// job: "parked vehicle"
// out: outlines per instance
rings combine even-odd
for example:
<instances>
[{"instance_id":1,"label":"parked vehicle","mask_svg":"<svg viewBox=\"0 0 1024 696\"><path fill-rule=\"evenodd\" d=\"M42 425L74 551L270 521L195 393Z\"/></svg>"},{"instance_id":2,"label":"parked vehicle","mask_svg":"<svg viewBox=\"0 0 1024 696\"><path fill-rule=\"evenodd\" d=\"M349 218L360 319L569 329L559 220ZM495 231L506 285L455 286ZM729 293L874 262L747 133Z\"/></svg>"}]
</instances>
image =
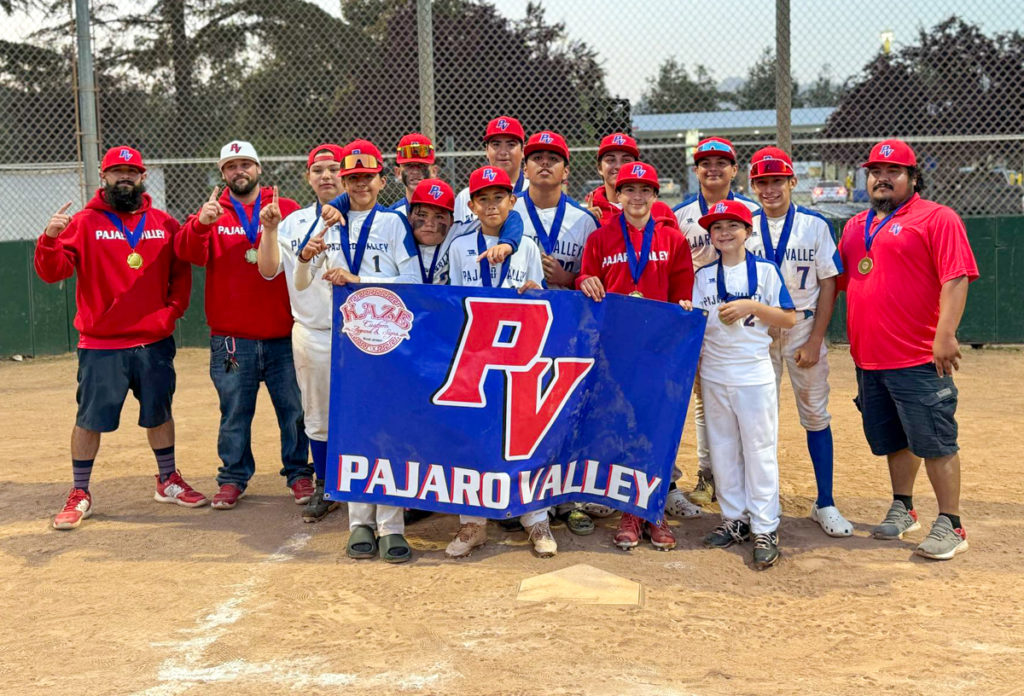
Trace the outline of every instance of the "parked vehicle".
<instances>
[{"instance_id":1,"label":"parked vehicle","mask_svg":"<svg viewBox=\"0 0 1024 696\"><path fill-rule=\"evenodd\" d=\"M847 189L841 182L833 180L823 180L817 182L811 190L811 200L812 204L825 203L842 203L847 201L848 195Z\"/></svg>"}]
</instances>

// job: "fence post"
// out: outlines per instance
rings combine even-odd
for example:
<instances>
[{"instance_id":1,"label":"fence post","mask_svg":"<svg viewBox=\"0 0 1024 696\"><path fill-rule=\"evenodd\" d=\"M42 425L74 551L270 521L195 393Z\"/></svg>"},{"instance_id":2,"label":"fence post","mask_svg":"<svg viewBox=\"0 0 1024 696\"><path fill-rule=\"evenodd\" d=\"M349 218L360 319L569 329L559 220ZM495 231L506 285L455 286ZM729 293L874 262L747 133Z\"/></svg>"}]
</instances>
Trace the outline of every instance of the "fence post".
<instances>
[{"instance_id":1,"label":"fence post","mask_svg":"<svg viewBox=\"0 0 1024 696\"><path fill-rule=\"evenodd\" d=\"M75 0L75 17L78 65L79 131L84 173L85 187L84 198L86 201L99 186L98 133L95 83L90 31L90 16L88 0Z\"/></svg>"},{"instance_id":2,"label":"fence post","mask_svg":"<svg viewBox=\"0 0 1024 696\"><path fill-rule=\"evenodd\" d=\"M790 52L790 0L776 0L776 102L777 124L777 146L792 155L792 131L791 126L792 86Z\"/></svg>"},{"instance_id":3,"label":"fence post","mask_svg":"<svg viewBox=\"0 0 1024 696\"><path fill-rule=\"evenodd\" d=\"M434 83L433 35L432 12L432 0L417 0L417 23L420 111L420 125L422 133L432 140L436 139L435 118Z\"/></svg>"}]
</instances>

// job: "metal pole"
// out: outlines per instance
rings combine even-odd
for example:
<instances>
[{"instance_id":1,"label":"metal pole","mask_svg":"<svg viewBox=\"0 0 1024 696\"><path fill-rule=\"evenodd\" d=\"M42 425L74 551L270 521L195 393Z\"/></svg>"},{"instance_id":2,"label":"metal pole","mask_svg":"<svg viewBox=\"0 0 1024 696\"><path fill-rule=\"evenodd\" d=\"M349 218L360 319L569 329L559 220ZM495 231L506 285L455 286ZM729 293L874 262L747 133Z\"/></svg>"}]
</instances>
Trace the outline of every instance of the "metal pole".
<instances>
[{"instance_id":1,"label":"metal pole","mask_svg":"<svg viewBox=\"0 0 1024 696\"><path fill-rule=\"evenodd\" d=\"M432 140L436 140L434 90L433 26L432 19L432 0L417 0L417 25L419 76L420 114L420 125L422 133Z\"/></svg>"},{"instance_id":2,"label":"metal pole","mask_svg":"<svg viewBox=\"0 0 1024 696\"><path fill-rule=\"evenodd\" d=\"M89 0L75 0L75 17L77 44L78 68L79 113L80 121L79 126L86 192L86 198L90 197L93 191L99 187L99 163L98 154L99 150L96 101L96 92L91 44Z\"/></svg>"},{"instance_id":3,"label":"metal pole","mask_svg":"<svg viewBox=\"0 0 1024 696\"><path fill-rule=\"evenodd\" d=\"M778 147L791 154L792 142L791 109L792 105L792 91L790 49L790 0L776 0L776 101L777 123L777 141Z\"/></svg>"}]
</instances>

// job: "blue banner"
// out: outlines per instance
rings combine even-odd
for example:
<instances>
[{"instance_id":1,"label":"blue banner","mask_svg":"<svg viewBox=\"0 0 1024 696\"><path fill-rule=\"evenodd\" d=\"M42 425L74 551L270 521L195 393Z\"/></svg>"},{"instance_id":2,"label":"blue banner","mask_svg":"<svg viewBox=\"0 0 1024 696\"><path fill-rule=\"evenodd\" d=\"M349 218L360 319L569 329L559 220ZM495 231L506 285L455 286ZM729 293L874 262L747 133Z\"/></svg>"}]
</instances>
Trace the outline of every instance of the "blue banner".
<instances>
[{"instance_id":1,"label":"blue banner","mask_svg":"<svg viewBox=\"0 0 1024 696\"><path fill-rule=\"evenodd\" d=\"M672 304L612 294L598 304L578 292L536 290L519 295L513 290L420 285L356 286L335 287L327 478L328 498L503 519L564 502L592 502L631 512L652 521L661 515L687 410L705 326L705 315Z\"/></svg>"}]
</instances>

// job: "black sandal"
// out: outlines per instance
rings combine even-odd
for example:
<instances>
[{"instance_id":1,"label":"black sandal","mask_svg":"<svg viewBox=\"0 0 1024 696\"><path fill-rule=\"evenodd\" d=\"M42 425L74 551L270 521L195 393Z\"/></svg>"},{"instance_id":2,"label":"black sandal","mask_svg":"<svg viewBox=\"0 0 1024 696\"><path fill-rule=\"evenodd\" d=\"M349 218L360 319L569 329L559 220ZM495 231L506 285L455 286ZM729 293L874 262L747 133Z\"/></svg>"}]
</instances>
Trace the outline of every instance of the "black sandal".
<instances>
[{"instance_id":1,"label":"black sandal","mask_svg":"<svg viewBox=\"0 0 1024 696\"><path fill-rule=\"evenodd\" d=\"M381 537L378 542L380 554L381 558L386 562L391 563L400 563L409 561L411 558L411 550L407 541L402 534L392 534Z\"/></svg>"},{"instance_id":2,"label":"black sandal","mask_svg":"<svg viewBox=\"0 0 1024 696\"><path fill-rule=\"evenodd\" d=\"M371 526L360 525L353 528L350 532L350 536L347 545L347 554L350 558L357 559L363 559L376 558L378 551L378 542Z\"/></svg>"}]
</instances>

